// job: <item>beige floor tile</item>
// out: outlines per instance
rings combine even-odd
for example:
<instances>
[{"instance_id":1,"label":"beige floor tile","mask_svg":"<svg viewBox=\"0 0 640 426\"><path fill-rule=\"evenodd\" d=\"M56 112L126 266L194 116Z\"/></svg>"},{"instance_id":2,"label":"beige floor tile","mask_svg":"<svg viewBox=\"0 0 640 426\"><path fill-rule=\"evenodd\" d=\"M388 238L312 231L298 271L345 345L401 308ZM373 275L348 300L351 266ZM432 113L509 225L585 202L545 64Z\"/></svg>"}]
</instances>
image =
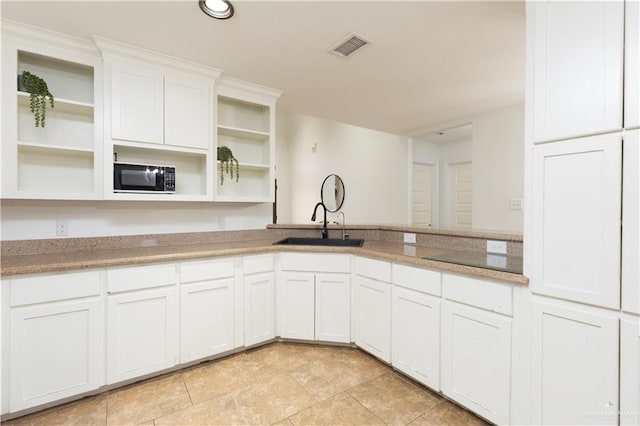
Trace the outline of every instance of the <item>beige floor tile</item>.
<instances>
[{"instance_id":1,"label":"beige floor tile","mask_svg":"<svg viewBox=\"0 0 640 426\"><path fill-rule=\"evenodd\" d=\"M73 425L93 425L106 425L107 413L107 403L106 396L99 395L94 397L90 397L58 407L2 423L3 426L25 426L30 425L34 426Z\"/></svg>"},{"instance_id":2,"label":"beige floor tile","mask_svg":"<svg viewBox=\"0 0 640 426\"><path fill-rule=\"evenodd\" d=\"M309 408L289 418L294 425L383 425L383 423L371 412L364 407L356 400L346 393L342 393Z\"/></svg>"},{"instance_id":3,"label":"beige floor tile","mask_svg":"<svg viewBox=\"0 0 640 426\"><path fill-rule=\"evenodd\" d=\"M107 424L116 425L133 424L137 425L192 405L181 375L177 373L172 375L149 381L138 385L134 385L107 395Z\"/></svg>"},{"instance_id":4,"label":"beige floor tile","mask_svg":"<svg viewBox=\"0 0 640 426\"><path fill-rule=\"evenodd\" d=\"M415 421L411 423L411 426L457 426L461 425L472 426L484 426L489 424L472 413L448 401L444 400L421 416Z\"/></svg>"},{"instance_id":5,"label":"beige floor tile","mask_svg":"<svg viewBox=\"0 0 640 426\"><path fill-rule=\"evenodd\" d=\"M404 425L416 419L440 402L441 398L425 389L419 387L396 373L390 372L353 388L347 392L383 421L387 424L400 424Z\"/></svg>"},{"instance_id":6,"label":"beige floor tile","mask_svg":"<svg viewBox=\"0 0 640 426\"><path fill-rule=\"evenodd\" d=\"M293 424L290 418L286 418L273 424L272 426L293 426Z\"/></svg>"},{"instance_id":7,"label":"beige floor tile","mask_svg":"<svg viewBox=\"0 0 640 426\"><path fill-rule=\"evenodd\" d=\"M272 424L288 417L312 405L314 401L309 393L301 386L287 373L281 373L263 379L231 394L244 414L248 424Z\"/></svg>"},{"instance_id":8,"label":"beige floor tile","mask_svg":"<svg viewBox=\"0 0 640 426\"><path fill-rule=\"evenodd\" d=\"M241 356L235 356L230 358L211 362L182 372L183 379L192 401L194 404L216 396L232 392L246 386L256 379L255 374L247 368Z\"/></svg>"},{"instance_id":9,"label":"beige floor tile","mask_svg":"<svg viewBox=\"0 0 640 426\"><path fill-rule=\"evenodd\" d=\"M330 355L304 365L290 371L291 375L312 395L316 401L322 401L346 390L390 371L390 369L366 354L354 349L339 348Z\"/></svg>"},{"instance_id":10,"label":"beige floor tile","mask_svg":"<svg viewBox=\"0 0 640 426\"><path fill-rule=\"evenodd\" d=\"M307 358L303 356L303 349L294 344L278 343L244 353L242 358L246 366L255 377L265 377L283 371L287 371L305 364L309 362Z\"/></svg>"},{"instance_id":11,"label":"beige floor tile","mask_svg":"<svg viewBox=\"0 0 640 426\"><path fill-rule=\"evenodd\" d=\"M225 394L205 401L183 409L162 417L155 419L155 426L169 425L243 425L247 423L241 411L230 394Z\"/></svg>"}]
</instances>

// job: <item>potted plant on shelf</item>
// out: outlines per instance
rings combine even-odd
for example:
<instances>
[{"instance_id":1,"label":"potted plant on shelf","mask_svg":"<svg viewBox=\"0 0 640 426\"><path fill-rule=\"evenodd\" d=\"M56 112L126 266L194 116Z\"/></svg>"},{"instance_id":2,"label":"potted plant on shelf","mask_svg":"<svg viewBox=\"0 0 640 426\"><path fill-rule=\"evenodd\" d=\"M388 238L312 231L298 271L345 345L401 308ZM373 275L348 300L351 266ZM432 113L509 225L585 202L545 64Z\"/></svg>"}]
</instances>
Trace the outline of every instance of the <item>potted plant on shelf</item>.
<instances>
[{"instance_id":1,"label":"potted plant on shelf","mask_svg":"<svg viewBox=\"0 0 640 426\"><path fill-rule=\"evenodd\" d=\"M239 165L238 161L234 156L230 148L226 146L222 146L217 148L217 158L220 163L220 184L222 185L224 182L224 174L228 173L230 176L232 180L235 172L236 183L239 178Z\"/></svg>"},{"instance_id":2,"label":"potted plant on shelf","mask_svg":"<svg viewBox=\"0 0 640 426\"><path fill-rule=\"evenodd\" d=\"M45 127L47 100L52 108L54 108L54 97L49 90L46 82L41 78L25 70L21 74L19 77L19 90L30 93L30 109L35 118L35 127Z\"/></svg>"}]
</instances>

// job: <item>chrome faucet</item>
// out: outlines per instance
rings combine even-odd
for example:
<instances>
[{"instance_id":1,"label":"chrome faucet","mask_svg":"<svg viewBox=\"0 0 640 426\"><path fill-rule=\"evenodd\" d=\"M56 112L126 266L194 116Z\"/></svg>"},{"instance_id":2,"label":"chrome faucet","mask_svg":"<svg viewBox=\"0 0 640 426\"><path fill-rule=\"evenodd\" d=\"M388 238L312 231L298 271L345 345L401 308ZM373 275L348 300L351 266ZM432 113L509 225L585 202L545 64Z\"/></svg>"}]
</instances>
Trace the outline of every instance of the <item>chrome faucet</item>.
<instances>
[{"instance_id":1,"label":"chrome faucet","mask_svg":"<svg viewBox=\"0 0 640 426\"><path fill-rule=\"evenodd\" d=\"M320 205L323 208L324 212L324 216L323 227L321 235L322 235L322 239L326 239L328 238L327 217L327 211L326 207L322 202L318 202L315 207L314 210L311 220L315 222L317 210Z\"/></svg>"},{"instance_id":2,"label":"chrome faucet","mask_svg":"<svg viewBox=\"0 0 640 426\"><path fill-rule=\"evenodd\" d=\"M346 224L345 219L345 215L342 211L338 213L338 216L342 215L342 240L346 240L349 236L350 235L346 234L345 226Z\"/></svg>"}]
</instances>

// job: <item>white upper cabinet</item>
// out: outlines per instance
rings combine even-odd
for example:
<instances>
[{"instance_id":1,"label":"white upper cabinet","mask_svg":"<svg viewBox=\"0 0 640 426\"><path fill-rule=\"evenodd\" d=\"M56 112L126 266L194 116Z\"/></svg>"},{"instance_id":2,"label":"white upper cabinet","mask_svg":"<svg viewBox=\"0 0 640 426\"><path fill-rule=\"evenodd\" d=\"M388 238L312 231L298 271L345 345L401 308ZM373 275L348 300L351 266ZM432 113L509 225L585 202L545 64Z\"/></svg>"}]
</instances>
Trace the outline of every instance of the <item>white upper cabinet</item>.
<instances>
[{"instance_id":1,"label":"white upper cabinet","mask_svg":"<svg viewBox=\"0 0 640 426\"><path fill-rule=\"evenodd\" d=\"M621 168L621 137L617 135L607 135L572 141L567 141L535 146L533 153L533 209L531 290L535 293L611 308L618 308L620 304L620 262Z\"/></svg>"},{"instance_id":2,"label":"white upper cabinet","mask_svg":"<svg viewBox=\"0 0 640 426\"><path fill-rule=\"evenodd\" d=\"M635 128L640 127L640 3L637 1L627 1L625 4L625 98L624 107L624 128Z\"/></svg>"},{"instance_id":3,"label":"white upper cabinet","mask_svg":"<svg viewBox=\"0 0 640 426\"><path fill-rule=\"evenodd\" d=\"M571 2L565 1L530 2L527 11L532 57L529 61L533 78L533 101L534 113L533 134L534 142L548 141L612 131L622 128L623 81L624 2L620 1Z\"/></svg>"},{"instance_id":4,"label":"white upper cabinet","mask_svg":"<svg viewBox=\"0 0 640 426\"><path fill-rule=\"evenodd\" d=\"M622 218L623 222L622 245L622 307L624 311L640 314L640 184L640 129L625 133L624 140L623 163L623 205Z\"/></svg>"},{"instance_id":5,"label":"white upper cabinet","mask_svg":"<svg viewBox=\"0 0 640 426\"><path fill-rule=\"evenodd\" d=\"M213 141L212 129L213 117L213 107L212 103L213 89L213 82L201 79L186 76L168 75L165 78L165 144L178 146L208 149Z\"/></svg>"}]
</instances>

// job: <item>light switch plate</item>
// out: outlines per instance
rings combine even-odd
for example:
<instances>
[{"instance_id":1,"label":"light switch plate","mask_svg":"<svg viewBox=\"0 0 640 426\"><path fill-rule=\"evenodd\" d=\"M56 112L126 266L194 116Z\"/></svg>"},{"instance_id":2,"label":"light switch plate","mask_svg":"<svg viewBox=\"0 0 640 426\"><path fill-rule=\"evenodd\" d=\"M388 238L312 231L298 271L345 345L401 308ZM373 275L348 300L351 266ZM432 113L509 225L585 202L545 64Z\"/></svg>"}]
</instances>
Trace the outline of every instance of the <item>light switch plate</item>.
<instances>
[{"instance_id":1,"label":"light switch plate","mask_svg":"<svg viewBox=\"0 0 640 426\"><path fill-rule=\"evenodd\" d=\"M414 233L404 233L404 243L412 244L416 244L416 234Z\"/></svg>"},{"instance_id":2,"label":"light switch plate","mask_svg":"<svg viewBox=\"0 0 640 426\"><path fill-rule=\"evenodd\" d=\"M506 241L487 240L487 253L507 254L507 245Z\"/></svg>"}]
</instances>

